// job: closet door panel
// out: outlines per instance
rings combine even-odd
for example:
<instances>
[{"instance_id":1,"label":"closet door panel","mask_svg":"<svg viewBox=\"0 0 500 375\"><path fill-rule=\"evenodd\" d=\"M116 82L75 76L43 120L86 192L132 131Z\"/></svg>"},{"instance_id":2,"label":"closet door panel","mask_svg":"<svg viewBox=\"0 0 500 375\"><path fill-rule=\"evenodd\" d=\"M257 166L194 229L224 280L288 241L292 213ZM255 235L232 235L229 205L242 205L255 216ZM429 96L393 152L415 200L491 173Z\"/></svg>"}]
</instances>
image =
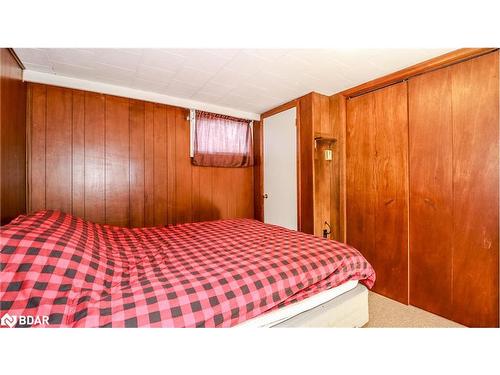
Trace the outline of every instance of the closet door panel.
<instances>
[{"instance_id":1,"label":"closet door panel","mask_svg":"<svg viewBox=\"0 0 500 375\"><path fill-rule=\"evenodd\" d=\"M408 253L407 220L408 216L407 197L407 152L408 140L406 83L401 83L350 99L347 104L346 155L346 186L347 204L346 208L347 230L347 242L359 250L376 270L377 278L373 290L388 297L404 303L408 303Z\"/></svg>"},{"instance_id":2,"label":"closet door panel","mask_svg":"<svg viewBox=\"0 0 500 375\"><path fill-rule=\"evenodd\" d=\"M363 254L376 270L375 234L375 200L376 190L374 176L375 147L374 142L374 120L372 114L374 110L374 101L372 95L368 94L347 101L346 156L346 242L357 249Z\"/></svg>"},{"instance_id":3,"label":"closet door panel","mask_svg":"<svg viewBox=\"0 0 500 375\"><path fill-rule=\"evenodd\" d=\"M498 216L499 202L498 190L499 174L499 81L498 51L457 65L452 67L453 139L453 177L454 191L453 208L454 218L453 222L455 238L453 262L453 306L454 320L469 326L498 326L499 322L498 300L499 294L498 264L499 260Z\"/></svg>"},{"instance_id":4,"label":"closet door panel","mask_svg":"<svg viewBox=\"0 0 500 375\"><path fill-rule=\"evenodd\" d=\"M409 100L409 141L410 197L410 304L431 312L447 317L451 315L452 277L453 220L452 211L452 118L451 95L451 70L447 68L410 79L408 84Z\"/></svg>"},{"instance_id":5,"label":"closet door panel","mask_svg":"<svg viewBox=\"0 0 500 375\"><path fill-rule=\"evenodd\" d=\"M378 268L377 279L377 292L403 303L408 304L408 213L407 199L408 185L407 161L408 139L407 99L406 81L374 92L375 110L372 115L375 119L375 145L376 155L375 174L376 190L375 213L375 245L376 253L375 262Z\"/></svg>"}]
</instances>

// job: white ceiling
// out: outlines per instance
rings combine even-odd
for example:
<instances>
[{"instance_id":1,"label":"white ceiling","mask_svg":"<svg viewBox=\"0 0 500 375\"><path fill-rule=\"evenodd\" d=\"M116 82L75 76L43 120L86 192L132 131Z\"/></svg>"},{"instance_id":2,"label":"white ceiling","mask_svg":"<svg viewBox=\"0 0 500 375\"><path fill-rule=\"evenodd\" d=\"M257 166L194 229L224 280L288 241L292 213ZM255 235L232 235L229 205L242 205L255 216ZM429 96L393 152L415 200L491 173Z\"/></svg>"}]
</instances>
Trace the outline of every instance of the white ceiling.
<instances>
[{"instance_id":1,"label":"white ceiling","mask_svg":"<svg viewBox=\"0 0 500 375\"><path fill-rule=\"evenodd\" d=\"M14 49L27 70L115 85L172 96L258 114L312 91L329 95L450 51L453 49Z\"/></svg>"}]
</instances>

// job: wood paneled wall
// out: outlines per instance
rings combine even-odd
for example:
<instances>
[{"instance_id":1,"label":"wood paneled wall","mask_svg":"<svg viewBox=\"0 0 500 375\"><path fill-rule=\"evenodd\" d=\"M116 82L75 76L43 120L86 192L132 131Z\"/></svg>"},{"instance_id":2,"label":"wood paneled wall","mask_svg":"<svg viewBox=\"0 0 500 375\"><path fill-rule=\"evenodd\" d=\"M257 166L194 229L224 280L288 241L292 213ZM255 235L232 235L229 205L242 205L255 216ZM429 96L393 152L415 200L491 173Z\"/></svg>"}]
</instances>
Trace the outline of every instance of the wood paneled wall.
<instances>
[{"instance_id":1,"label":"wood paneled wall","mask_svg":"<svg viewBox=\"0 0 500 375\"><path fill-rule=\"evenodd\" d=\"M345 100L341 95L335 95L331 97L313 93L313 115L314 137L321 140L314 142L314 234L322 237L323 230L329 228L325 225L325 221L330 224L331 232L329 238L339 241L344 241L344 223L341 204L341 174L342 170L345 124ZM324 155L325 150L331 150L333 154L332 161L325 160Z\"/></svg>"},{"instance_id":2,"label":"wood paneled wall","mask_svg":"<svg viewBox=\"0 0 500 375\"><path fill-rule=\"evenodd\" d=\"M346 134L346 99L344 95L337 94L330 97L330 121L333 133L333 136L336 140L333 157L336 158L334 172L338 173L337 180L338 186L333 187L331 197L332 217L332 221L338 229L335 235L334 239L345 243L346 234L345 215L345 178L346 174L345 165L346 143L345 144Z\"/></svg>"},{"instance_id":3,"label":"wood paneled wall","mask_svg":"<svg viewBox=\"0 0 500 375\"><path fill-rule=\"evenodd\" d=\"M313 92L303 97L299 98L297 107L298 129L297 137L298 143L297 147L298 177L298 227L299 231L310 234L314 234L314 141L314 111Z\"/></svg>"},{"instance_id":4,"label":"wood paneled wall","mask_svg":"<svg viewBox=\"0 0 500 375\"><path fill-rule=\"evenodd\" d=\"M22 80L22 70L14 57L8 49L2 48L0 52L0 127L1 131L0 140L1 157L0 196L0 225L6 224L19 215L26 212L26 85Z\"/></svg>"},{"instance_id":5,"label":"wood paneled wall","mask_svg":"<svg viewBox=\"0 0 500 375\"><path fill-rule=\"evenodd\" d=\"M253 168L215 168L192 166L189 155L189 126L187 109L95 93L38 84L29 84L29 207L30 211L45 209L56 209L65 211L98 223L135 227L149 226L238 217L254 218L254 203Z\"/></svg>"}]
</instances>

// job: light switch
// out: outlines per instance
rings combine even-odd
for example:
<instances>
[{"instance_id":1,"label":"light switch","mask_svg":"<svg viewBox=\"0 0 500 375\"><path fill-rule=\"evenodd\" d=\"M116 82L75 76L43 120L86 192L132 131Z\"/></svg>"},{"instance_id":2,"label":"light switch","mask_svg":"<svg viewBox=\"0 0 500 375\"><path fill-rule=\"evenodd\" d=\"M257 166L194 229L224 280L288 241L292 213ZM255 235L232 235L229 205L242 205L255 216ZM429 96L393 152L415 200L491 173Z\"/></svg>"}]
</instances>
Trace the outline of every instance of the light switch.
<instances>
[{"instance_id":1,"label":"light switch","mask_svg":"<svg viewBox=\"0 0 500 375\"><path fill-rule=\"evenodd\" d=\"M331 161L333 157L333 153L331 149L328 149L324 151L324 159L328 161Z\"/></svg>"}]
</instances>

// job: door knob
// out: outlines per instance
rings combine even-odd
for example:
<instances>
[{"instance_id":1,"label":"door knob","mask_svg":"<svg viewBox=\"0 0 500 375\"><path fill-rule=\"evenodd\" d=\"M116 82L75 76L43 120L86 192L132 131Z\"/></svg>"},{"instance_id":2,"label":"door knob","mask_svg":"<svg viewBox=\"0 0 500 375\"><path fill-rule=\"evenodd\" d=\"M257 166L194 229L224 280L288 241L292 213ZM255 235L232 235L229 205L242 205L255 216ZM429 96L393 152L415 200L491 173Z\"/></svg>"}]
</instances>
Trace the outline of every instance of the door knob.
<instances>
[{"instance_id":1,"label":"door knob","mask_svg":"<svg viewBox=\"0 0 500 375\"><path fill-rule=\"evenodd\" d=\"M266 199L268 198L268 194L267 193L263 195L263 198Z\"/></svg>"}]
</instances>

